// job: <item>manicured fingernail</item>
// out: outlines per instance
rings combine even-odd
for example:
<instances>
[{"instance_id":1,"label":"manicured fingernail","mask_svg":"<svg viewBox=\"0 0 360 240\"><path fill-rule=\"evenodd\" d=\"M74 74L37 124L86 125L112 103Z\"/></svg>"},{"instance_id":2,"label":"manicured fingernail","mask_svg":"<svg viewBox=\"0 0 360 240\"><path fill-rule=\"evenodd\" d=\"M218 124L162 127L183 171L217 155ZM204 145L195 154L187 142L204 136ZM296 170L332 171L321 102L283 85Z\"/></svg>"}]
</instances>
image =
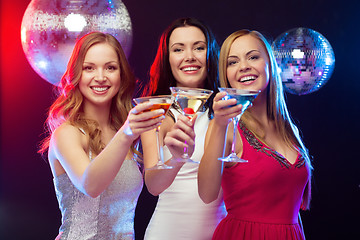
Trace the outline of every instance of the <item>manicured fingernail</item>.
<instances>
[{"instance_id":1,"label":"manicured fingernail","mask_svg":"<svg viewBox=\"0 0 360 240\"><path fill-rule=\"evenodd\" d=\"M135 108L130 111L132 114L137 114L138 113L136 109Z\"/></svg>"},{"instance_id":2,"label":"manicured fingernail","mask_svg":"<svg viewBox=\"0 0 360 240\"><path fill-rule=\"evenodd\" d=\"M165 113L164 109L160 109L156 111L158 112L156 113L163 114Z\"/></svg>"}]
</instances>

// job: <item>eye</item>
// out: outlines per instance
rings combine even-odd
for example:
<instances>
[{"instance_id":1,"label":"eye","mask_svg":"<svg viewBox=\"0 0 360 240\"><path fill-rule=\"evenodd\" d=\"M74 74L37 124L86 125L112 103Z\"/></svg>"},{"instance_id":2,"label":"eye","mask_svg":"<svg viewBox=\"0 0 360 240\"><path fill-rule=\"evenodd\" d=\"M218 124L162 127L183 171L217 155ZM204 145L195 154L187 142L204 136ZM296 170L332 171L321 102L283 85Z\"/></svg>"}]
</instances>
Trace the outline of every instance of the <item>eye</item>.
<instances>
[{"instance_id":1,"label":"eye","mask_svg":"<svg viewBox=\"0 0 360 240\"><path fill-rule=\"evenodd\" d=\"M238 61L234 60L228 60L227 65L227 66L231 66L236 64Z\"/></svg>"},{"instance_id":2,"label":"eye","mask_svg":"<svg viewBox=\"0 0 360 240\"><path fill-rule=\"evenodd\" d=\"M257 55L253 55L249 57L249 60L256 60L260 58L261 57Z\"/></svg>"},{"instance_id":3,"label":"eye","mask_svg":"<svg viewBox=\"0 0 360 240\"><path fill-rule=\"evenodd\" d=\"M83 67L83 71L92 71L94 68L92 66L86 65L84 66Z\"/></svg>"},{"instance_id":4,"label":"eye","mask_svg":"<svg viewBox=\"0 0 360 240\"><path fill-rule=\"evenodd\" d=\"M195 50L200 51L202 51L206 49L204 46L199 46L195 48Z\"/></svg>"},{"instance_id":5,"label":"eye","mask_svg":"<svg viewBox=\"0 0 360 240\"><path fill-rule=\"evenodd\" d=\"M107 68L107 70L112 71L114 71L118 69L117 66L113 65L109 65Z\"/></svg>"},{"instance_id":6,"label":"eye","mask_svg":"<svg viewBox=\"0 0 360 240\"><path fill-rule=\"evenodd\" d=\"M183 50L180 48L175 48L171 51L176 52L181 52Z\"/></svg>"}]
</instances>

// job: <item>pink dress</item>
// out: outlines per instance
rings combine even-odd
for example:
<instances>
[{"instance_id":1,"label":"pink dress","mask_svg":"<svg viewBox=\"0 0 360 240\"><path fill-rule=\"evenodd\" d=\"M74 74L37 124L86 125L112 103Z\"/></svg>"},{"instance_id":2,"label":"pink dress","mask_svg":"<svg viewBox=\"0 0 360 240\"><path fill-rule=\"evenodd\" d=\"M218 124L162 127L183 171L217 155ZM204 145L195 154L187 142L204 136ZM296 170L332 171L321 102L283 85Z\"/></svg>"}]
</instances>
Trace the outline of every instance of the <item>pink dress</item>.
<instances>
[{"instance_id":1,"label":"pink dress","mask_svg":"<svg viewBox=\"0 0 360 240\"><path fill-rule=\"evenodd\" d=\"M242 158L248 160L248 163L239 163L229 168L224 168L222 179L222 185L225 203L228 213L227 217L221 221L214 233L213 238L221 240L242 239L246 240L305 239L304 234L298 220L298 215L304 190L308 181L309 171L302 156L298 155L295 163L291 164L281 155L272 149L269 148L259 140L240 122L239 129L243 144L243 153Z\"/></svg>"}]
</instances>

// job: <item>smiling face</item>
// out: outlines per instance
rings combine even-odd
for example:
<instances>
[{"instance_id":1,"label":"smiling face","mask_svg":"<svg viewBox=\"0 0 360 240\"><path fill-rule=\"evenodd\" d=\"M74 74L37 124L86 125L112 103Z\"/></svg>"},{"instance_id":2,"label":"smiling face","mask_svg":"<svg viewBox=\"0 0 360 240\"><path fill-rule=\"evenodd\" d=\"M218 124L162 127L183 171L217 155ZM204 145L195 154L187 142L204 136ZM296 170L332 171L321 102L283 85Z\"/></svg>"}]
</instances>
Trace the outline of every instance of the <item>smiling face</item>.
<instances>
[{"instance_id":1,"label":"smiling face","mask_svg":"<svg viewBox=\"0 0 360 240\"><path fill-rule=\"evenodd\" d=\"M90 47L85 56L79 87L80 91L84 97L84 102L85 106L90 104L95 105L106 105L110 106L112 98L118 93L120 86L120 68L117 54L113 47L106 43L98 43L91 47Z\"/></svg>"},{"instance_id":2,"label":"smiling face","mask_svg":"<svg viewBox=\"0 0 360 240\"><path fill-rule=\"evenodd\" d=\"M268 85L269 81L269 58L267 54L266 50L261 41L254 37L250 35L246 35L239 37L232 43L227 59L227 67L226 72L227 78L232 88L254 90L259 90L264 91Z\"/></svg>"},{"instance_id":3,"label":"smiling face","mask_svg":"<svg viewBox=\"0 0 360 240\"><path fill-rule=\"evenodd\" d=\"M177 87L188 87L201 88L204 86L207 73L207 47L206 38L203 32L199 28L192 26L187 26L185 27L180 27L173 30L169 39L169 61L172 73L177 82Z\"/></svg>"}]
</instances>

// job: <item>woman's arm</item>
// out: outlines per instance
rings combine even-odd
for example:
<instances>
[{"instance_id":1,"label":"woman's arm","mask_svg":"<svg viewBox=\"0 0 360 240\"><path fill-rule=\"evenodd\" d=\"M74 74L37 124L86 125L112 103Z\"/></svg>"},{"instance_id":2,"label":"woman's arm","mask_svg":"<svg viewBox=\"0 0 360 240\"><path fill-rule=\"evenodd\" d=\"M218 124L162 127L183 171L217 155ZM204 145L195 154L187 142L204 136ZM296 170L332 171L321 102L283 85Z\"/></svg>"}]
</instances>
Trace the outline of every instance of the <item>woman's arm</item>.
<instances>
[{"instance_id":1,"label":"woman's arm","mask_svg":"<svg viewBox=\"0 0 360 240\"><path fill-rule=\"evenodd\" d=\"M223 163L217 159L223 155L226 133L226 126L216 124L214 120L212 120L209 125L209 127L206 134L204 154L200 162L198 173L198 190L200 198L202 199L204 203L209 203L217 199L220 190L221 184L221 180L223 165Z\"/></svg>"},{"instance_id":2,"label":"woman's arm","mask_svg":"<svg viewBox=\"0 0 360 240\"><path fill-rule=\"evenodd\" d=\"M218 158L223 156L223 154L227 155L230 151L232 136L226 136L226 131L228 123L232 117L234 117L240 113L241 109L241 106L228 107L237 103L235 99L226 100L221 100L227 93L220 92L215 96L213 105L214 113L214 119L210 123L206 134L204 154L201 160L198 172L198 190L200 198L202 199L204 203L209 203L217 199L221 186L222 171L224 166L223 162L219 161ZM226 146L225 152L224 150L224 146Z\"/></svg>"},{"instance_id":3,"label":"woman's arm","mask_svg":"<svg viewBox=\"0 0 360 240\"><path fill-rule=\"evenodd\" d=\"M152 129L161 124L164 117L160 115L164 110L145 112L141 112L151 106L151 104L144 104L140 104L131 110L125 123L114 136L102 151L91 161L89 158L87 148L87 140L78 128L66 123L62 125L54 131L50 142L49 157L52 166L56 166L57 161L66 172L72 182L80 191L89 196L96 197L102 193L110 184L117 174L122 164L129 152L129 149L133 141L138 138L141 133Z\"/></svg>"},{"instance_id":4,"label":"woman's arm","mask_svg":"<svg viewBox=\"0 0 360 240\"><path fill-rule=\"evenodd\" d=\"M167 164L174 167L173 169L161 170L145 170L145 182L150 193L155 196L158 195L170 186L184 163L175 161L179 158L183 152L184 147L188 147L190 157L194 150L195 139L194 124L196 118L190 121L189 119L179 114L176 124L170 117L166 117L160 129L160 139L164 139L164 143L169 149L172 155L172 159L165 159L166 163ZM153 167L158 160L158 157L156 135L154 130L143 133L141 139L143 148L145 168Z\"/></svg>"}]
</instances>

